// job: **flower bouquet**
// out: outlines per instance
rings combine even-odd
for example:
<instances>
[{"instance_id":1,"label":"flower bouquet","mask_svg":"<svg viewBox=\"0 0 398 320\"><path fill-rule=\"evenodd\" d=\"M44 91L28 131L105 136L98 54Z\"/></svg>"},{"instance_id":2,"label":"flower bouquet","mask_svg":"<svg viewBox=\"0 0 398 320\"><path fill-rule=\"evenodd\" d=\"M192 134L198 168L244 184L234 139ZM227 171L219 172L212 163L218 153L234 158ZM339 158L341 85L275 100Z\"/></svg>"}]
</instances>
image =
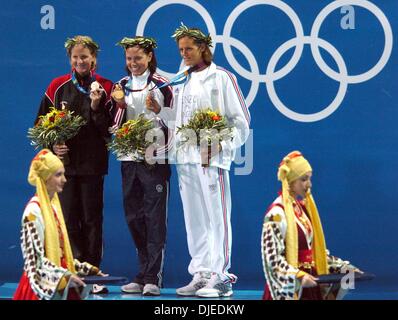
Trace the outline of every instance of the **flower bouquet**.
<instances>
[{"instance_id":1,"label":"flower bouquet","mask_svg":"<svg viewBox=\"0 0 398 320\"><path fill-rule=\"evenodd\" d=\"M79 115L74 116L72 111L65 109L59 110L52 106L46 115L40 116L38 121L33 128L29 128L27 137L31 140L31 145L35 146L35 150L40 147L52 149L52 146L56 144L61 144L77 135L81 127L86 124L86 121ZM66 157L64 157L64 164L68 161Z\"/></svg>"},{"instance_id":2,"label":"flower bouquet","mask_svg":"<svg viewBox=\"0 0 398 320\"><path fill-rule=\"evenodd\" d=\"M233 128L228 125L227 119L218 112L208 108L196 111L188 123L177 128L177 133L180 134L180 139L179 148L186 145L190 145L202 147L207 145L207 161L202 162L204 166L207 166L211 157L211 147L216 144L218 148L220 141L231 139L233 138Z\"/></svg>"},{"instance_id":3,"label":"flower bouquet","mask_svg":"<svg viewBox=\"0 0 398 320\"><path fill-rule=\"evenodd\" d=\"M129 120L123 124L120 128L115 131L113 140L107 145L109 150L118 156L132 156L134 160L138 160L145 159L146 149L153 143L146 139L147 132L152 129L154 129L154 119L147 119L142 113L137 119L133 120Z\"/></svg>"}]
</instances>

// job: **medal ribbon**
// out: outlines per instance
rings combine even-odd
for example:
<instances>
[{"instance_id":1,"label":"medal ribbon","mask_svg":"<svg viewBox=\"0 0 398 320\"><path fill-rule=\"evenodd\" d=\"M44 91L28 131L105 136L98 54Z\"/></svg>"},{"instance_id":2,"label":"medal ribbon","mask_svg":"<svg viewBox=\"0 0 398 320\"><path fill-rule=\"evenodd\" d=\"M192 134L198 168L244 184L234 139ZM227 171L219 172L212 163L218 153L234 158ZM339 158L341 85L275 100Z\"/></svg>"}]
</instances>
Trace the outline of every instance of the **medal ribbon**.
<instances>
[{"instance_id":1,"label":"medal ribbon","mask_svg":"<svg viewBox=\"0 0 398 320\"><path fill-rule=\"evenodd\" d=\"M178 74L172 79L169 81L159 86L156 86L150 89L149 91L151 91L155 89L159 89L164 87L167 86L173 86L181 84L186 82L188 79L189 74L201 68L205 65L204 63L200 63L200 64L193 66L186 70Z\"/></svg>"},{"instance_id":2,"label":"medal ribbon","mask_svg":"<svg viewBox=\"0 0 398 320\"><path fill-rule=\"evenodd\" d=\"M72 73L72 78L71 78L73 83L78 90L83 93L87 95L91 94L90 93L90 91L83 88L80 84L76 77L76 73L74 70ZM91 78L90 84L95 81L95 76L90 70L90 74Z\"/></svg>"}]
</instances>

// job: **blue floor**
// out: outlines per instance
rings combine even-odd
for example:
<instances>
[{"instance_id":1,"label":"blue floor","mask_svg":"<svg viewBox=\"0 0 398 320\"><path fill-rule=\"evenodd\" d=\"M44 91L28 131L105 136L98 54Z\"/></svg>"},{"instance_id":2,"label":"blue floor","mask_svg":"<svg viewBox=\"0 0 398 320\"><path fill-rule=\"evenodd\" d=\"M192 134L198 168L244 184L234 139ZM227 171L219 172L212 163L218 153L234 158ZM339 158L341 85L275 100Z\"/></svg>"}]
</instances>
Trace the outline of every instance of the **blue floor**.
<instances>
[{"instance_id":1,"label":"blue floor","mask_svg":"<svg viewBox=\"0 0 398 320\"><path fill-rule=\"evenodd\" d=\"M210 300L212 299L207 299L191 297L180 297L175 294L175 289L167 288L161 290L161 296L155 297L146 297L141 295L129 294L123 294L120 290L120 286L108 286L109 290L109 294L103 295L90 295L87 300L151 300L149 301L158 300ZM361 285L352 290L349 291L343 300L398 300L398 289L392 286L374 285ZM263 292L259 290L234 290L234 296L226 298L213 299L216 300L260 300ZM0 300L6 300L11 299L17 285L16 283L2 283L0 286Z\"/></svg>"},{"instance_id":2,"label":"blue floor","mask_svg":"<svg viewBox=\"0 0 398 320\"><path fill-rule=\"evenodd\" d=\"M364 283L358 284L354 290L350 290L344 298L344 300L398 300L398 286L393 283L377 283L372 284L368 283Z\"/></svg>"},{"instance_id":3,"label":"blue floor","mask_svg":"<svg viewBox=\"0 0 398 320\"><path fill-rule=\"evenodd\" d=\"M188 297L183 297L177 296L174 289L168 289L166 288L161 290L161 296L154 297L150 297L144 296L137 294L125 294L120 291L120 286L108 286L109 292L108 294L96 295L89 295L88 300L198 300L196 299L202 300L202 298ZM261 300L262 295L262 291L248 290L234 290L233 296L225 298L220 298L215 300ZM12 296L16 289L17 285L16 283L3 283L0 287L0 300L7 300L12 298ZM206 301L211 299L205 298Z\"/></svg>"}]
</instances>

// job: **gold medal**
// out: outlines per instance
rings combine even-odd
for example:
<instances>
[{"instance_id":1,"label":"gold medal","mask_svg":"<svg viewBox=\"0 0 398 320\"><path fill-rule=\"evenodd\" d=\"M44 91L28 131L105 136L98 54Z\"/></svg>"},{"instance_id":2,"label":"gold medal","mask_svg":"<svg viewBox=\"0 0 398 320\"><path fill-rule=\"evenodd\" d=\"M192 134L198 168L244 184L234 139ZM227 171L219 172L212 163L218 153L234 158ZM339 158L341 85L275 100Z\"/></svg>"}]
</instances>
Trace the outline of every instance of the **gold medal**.
<instances>
[{"instance_id":1,"label":"gold medal","mask_svg":"<svg viewBox=\"0 0 398 320\"><path fill-rule=\"evenodd\" d=\"M111 95L112 95L112 97L116 100L120 100L124 99L124 97L125 95L123 90L119 84L117 84L116 83L115 88Z\"/></svg>"}]
</instances>

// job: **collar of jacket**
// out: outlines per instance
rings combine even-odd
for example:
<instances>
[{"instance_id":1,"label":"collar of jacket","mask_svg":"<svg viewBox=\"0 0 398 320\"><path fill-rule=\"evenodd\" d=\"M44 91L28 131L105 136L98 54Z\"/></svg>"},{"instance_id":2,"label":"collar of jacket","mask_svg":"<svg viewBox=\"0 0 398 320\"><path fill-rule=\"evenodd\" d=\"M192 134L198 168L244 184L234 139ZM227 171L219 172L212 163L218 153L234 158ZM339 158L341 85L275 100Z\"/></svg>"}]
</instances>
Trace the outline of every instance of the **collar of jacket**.
<instances>
[{"instance_id":1,"label":"collar of jacket","mask_svg":"<svg viewBox=\"0 0 398 320\"><path fill-rule=\"evenodd\" d=\"M215 63L213 62L212 62L209 67L198 72L200 72L205 71L205 72L202 73L204 74L198 77L201 82L202 80L202 82L206 80L214 75L215 75L217 67ZM208 70L206 71L204 70Z\"/></svg>"}]
</instances>

